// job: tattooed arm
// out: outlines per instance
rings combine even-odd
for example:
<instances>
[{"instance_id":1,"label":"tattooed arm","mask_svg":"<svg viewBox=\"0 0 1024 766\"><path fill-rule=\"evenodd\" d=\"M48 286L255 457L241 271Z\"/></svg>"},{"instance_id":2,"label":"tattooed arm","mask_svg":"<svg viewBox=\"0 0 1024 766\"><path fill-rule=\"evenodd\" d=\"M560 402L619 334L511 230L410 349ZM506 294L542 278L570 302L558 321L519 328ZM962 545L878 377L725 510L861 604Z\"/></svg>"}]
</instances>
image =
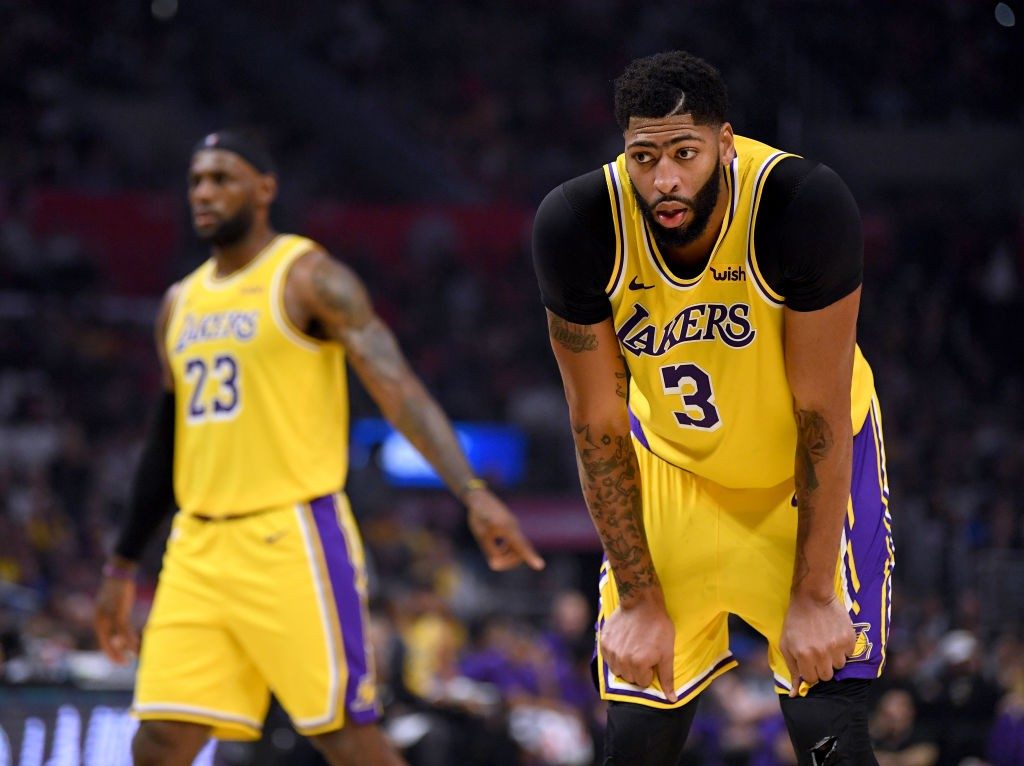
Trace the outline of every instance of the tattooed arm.
<instances>
[{"instance_id":1,"label":"tattooed arm","mask_svg":"<svg viewBox=\"0 0 1024 766\"><path fill-rule=\"evenodd\" d=\"M790 608L784 628L781 647L793 676L809 683L832 678L834 668L842 668L855 636L845 605L835 593L834 583L844 519L849 499L852 467L852 432L850 396L860 288L822 310L807 312L785 310L785 350L787 375L794 397L794 409L798 433L795 460L795 480L798 509L798 524Z\"/></svg>"},{"instance_id":2,"label":"tattooed arm","mask_svg":"<svg viewBox=\"0 0 1024 766\"><path fill-rule=\"evenodd\" d=\"M493 569L507 569L523 561L535 569L543 568L543 561L520 532L515 518L500 500L475 478L447 417L410 368L392 332L375 312L362 282L352 270L320 251L313 251L299 258L289 271L285 292L285 304L290 318L300 327L318 326L327 338L344 344L350 364L384 415L427 459L450 489L468 508L470 526Z\"/></svg>"},{"instance_id":3,"label":"tattooed arm","mask_svg":"<svg viewBox=\"0 0 1024 766\"><path fill-rule=\"evenodd\" d=\"M626 402L626 366L610 319L594 325L573 324L548 311L550 341L563 379L577 454L577 464L584 497L610 565L619 594L620 608L605 620L601 635L601 650L615 675L646 688L656 676L673 700L672 665L674 630L666 612L662 591L649 549L643 518L639 468L630 433Z\"/></svg>"}]
</instances>

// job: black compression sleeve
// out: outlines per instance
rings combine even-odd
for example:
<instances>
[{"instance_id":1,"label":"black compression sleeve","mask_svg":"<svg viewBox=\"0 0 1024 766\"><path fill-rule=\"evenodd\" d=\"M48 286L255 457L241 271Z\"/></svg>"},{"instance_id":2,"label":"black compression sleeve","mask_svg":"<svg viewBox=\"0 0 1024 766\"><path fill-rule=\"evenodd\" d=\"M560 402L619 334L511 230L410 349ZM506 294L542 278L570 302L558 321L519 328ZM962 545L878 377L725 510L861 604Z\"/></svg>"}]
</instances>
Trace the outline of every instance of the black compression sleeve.
<instances>
[{"instance_id":1,"label":"black compression sleeve","mask_svg":"<svg viewBox=\"0 0 1024 766\"><path fill-rule=\"evenodd\" d=\"M577 324L596 324L611 316L611 307L604 289L611 275L615 254L615 238L610 206L603 171L597 170L563 184L548 194L539 207L534 221L533 236L533 260L543 304L556 315Z\"/></svg>"},{"instance_id":2,"label":"black compression sleeve","mask_svg":"<svg viewBox=\"0 0 1024 766\"><path fill-rule=\"evenodd\" d=\"M849 294L861 284L863 275L863 241L859 210L851 193L840 177L826 166L800 158L782 160L771 172L766 182L755 226L755 249L759 267L768 284L785 298L786 306L796 311L811 311L824 308Z\"/></svg>"},{"instance_id":3,"label":"black compression sleeve","mask_svg":"<svg viewBox=\"0 0 1024 766\"><path fill-rule=\"evenodd\" d=\"M132 484L127 513L114 548L114 554L130 560L138 560L153 533L173 508L173 456L175 421L174 393L165 392L161 397L155 412Z\"/></svg>"}]
</instances>

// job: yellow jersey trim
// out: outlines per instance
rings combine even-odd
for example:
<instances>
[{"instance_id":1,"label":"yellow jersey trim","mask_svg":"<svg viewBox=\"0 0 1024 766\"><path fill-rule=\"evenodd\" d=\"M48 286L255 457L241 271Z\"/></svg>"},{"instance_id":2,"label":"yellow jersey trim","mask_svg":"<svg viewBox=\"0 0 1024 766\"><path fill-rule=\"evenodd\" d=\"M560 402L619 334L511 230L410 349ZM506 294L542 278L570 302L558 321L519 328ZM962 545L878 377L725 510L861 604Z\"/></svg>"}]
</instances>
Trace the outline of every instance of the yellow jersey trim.
<instances>
[{"instance_id":1,"label":"yellow jersey trim","mask_svg":"<svg viewBox=\"0 0 1024 766\"><path fill-rule=\"evenodd\" d=\"M163 333L161 338L165 352L171 346L170 337L171 330L175 325L184 302L183 299L191 283L196 277L196 273L192 273L178 282L178 289L172 300L169 310L166 325L163 329Z\"/></svg>"},{"instance_id":2,"label":"yellow jersey trim","mask_svg":"<svg viewBox=\"0 0 1024 766\"><path fill-rule=\"evenodd\" d=\"M260 250L252 260L227 276L219 277L215 276L215 261L212 257L206 262L202 277L204 287L212 291L219 291L227 288L244 275L253 269L275 251L282 235L276 233L271 240Z\"/></svg>"},{"instance_id":3,"label":"yellow jersey trim","mask_svg":"<svg viewBox=\"0 0 1024 766\"><path fill-rule=\"evenodd\" d=\"M748 234L748 265L758 292L765 301L771 305L780 306L784 304L785 298L770 287L758 268L754 244L754 234L756 218L765 181L773 168L784 158L798 156L793 154L780 151L768 157L758 171L757 176L754 182L752 198L753 198Z\"/></svg>"},{"instance_id":4,"label":"yellow jersey trim","mask_svg":"<svg viewBox=\"0 0 1024 766\"><path fill-rule=\"evenodd\" d=\"M270 287L271 295L270 299L271 315L275 324L285 337L296 345L308 351L317 352L326 341L312 336L297 327L288 315L284 298L286 277L291 267L300 257L315 250L311 243L300 238L294 245L294 251L285 255L273 274Z\"/></svg>"},{"instance_id":5,"label":"yellow jersey trim","mask_svg":"<svg viewBox=\"0 0 1024 766\"><path fill-rule=\"evenodd\" d=\"M738 158L734 158L725 177L726 188L730 201L729 208L725 217L710 255L701 272L696 276L688 279L677 277L668 266L666 260L660 251L651 233L649 225L645 218L643 228L645 250L664 280L671 286L677 289L687 290L694 287L702 281L710 268L712 263L734 220L737 207L739 186L738 179Z\"/></svg>"},{"instance_id":6,"label":"yellow jersey trim","mask_svg":"<svg viewBox=\"0 0 1024 766\"><path fill-rule=\"evenodd\" d=\"M626 255L627 249L625 245L624 200L622 185L622 180L618 175L615 162L605 165L604 170L606 182L608 189L616 242L616 252L611 276L605 288L606 295L613 295L621 286L622 276L625 272Z\"/></svg>"}]
</instances>

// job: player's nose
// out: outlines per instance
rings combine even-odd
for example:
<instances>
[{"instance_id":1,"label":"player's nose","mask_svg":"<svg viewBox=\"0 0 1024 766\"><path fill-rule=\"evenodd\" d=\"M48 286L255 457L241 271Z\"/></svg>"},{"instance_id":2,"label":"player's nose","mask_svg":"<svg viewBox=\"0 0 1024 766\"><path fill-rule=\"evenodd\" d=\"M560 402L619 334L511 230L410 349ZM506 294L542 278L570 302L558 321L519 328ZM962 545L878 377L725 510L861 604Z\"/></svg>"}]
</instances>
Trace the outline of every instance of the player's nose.
<instances>
[{"instance_id":1,"label":"player's nose","mask_svg":"<svg viewBox=\"0 0 1024 766\"><path fill-rule=\"evenodd\" d=\"M674 170L670 163L662 161L657 164L654 180L654 184L657 191L664 195L677 191L680 183L678 175Z\"/></svg>"}]
</instances>

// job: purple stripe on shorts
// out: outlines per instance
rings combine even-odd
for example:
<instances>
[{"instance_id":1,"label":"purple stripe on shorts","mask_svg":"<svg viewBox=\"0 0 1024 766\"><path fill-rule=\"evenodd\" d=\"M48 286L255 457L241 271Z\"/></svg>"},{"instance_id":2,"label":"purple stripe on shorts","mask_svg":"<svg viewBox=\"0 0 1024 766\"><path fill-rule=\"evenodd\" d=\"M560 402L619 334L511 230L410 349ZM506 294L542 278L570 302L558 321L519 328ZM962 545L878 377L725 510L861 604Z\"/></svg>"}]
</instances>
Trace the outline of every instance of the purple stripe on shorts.
<instances>
[{"instance_id":1,"label":"purple stripe on shorts","mask_svg":"<svg viewBox=\"0 0 1024 766\"><path fill-rule=\"evenodd\" d=\"M349 556L344 533L340 525L335 495L328 495L311 501L310 506L320 541L329 578L343 638L348 677L344 698L347 719L359 724L372 723L378 720L377 707L375 703L368 706L358 699L360 682L368 675L367 641L363 605L356 584L356 573L354 565Z\"/></svg>"},{"instance_id":2,"label":"purple stripe on shorts","mask_svg":"<svg viewBox=\"0 0 1024 766\"><path fill-rule=\"evenodd\" d=\"M667 705L671 704L663 697L644 691L621 689L613 689L611 685L612 675L607 662L602 662L602 669L604 676L606 693L611 694L649 700ZM725 667L735 662L734 656L729 653L708 670L677 693L677 699L682 699L690 694L710 677Z\"/></svg>"},{"instance_id":3,"label":"purple stripe on shorts","mask_svg":"<svg viewBox=\"0 0 1024 766\"><path fill-rule=\"evenodd\" d=\"M848 659L847 665L836 673L836 678L876 678L884 656L883 636L888 636L888 603L883 615L883 583L887 594L889 587L885 577L891 576L890 554L892 537L885 524L886 507L880 482L880 459L876 443L882 437L870 412L863 428L854 438L851 492L854 520L852 526L847 518L844 524L847 540L852 551L860 588L856 590L851 576L847 584L848 596L860 606L858 613L851 610L850 615L858 634L857 654ZM850 570L847 552L843 551L845 569Z\"/></svg>"},{"instance_id":4,"label":"purple stripe on shorts","mask_svg":"<svg viewBox=\"0 0 1024 766\"><path fill-rule=\"evenodd\" d=\"M627 408L629 419L631 432L648 451L652 450L638 418L633 413L631 409Z\"/></svg>"}]
</instances>

